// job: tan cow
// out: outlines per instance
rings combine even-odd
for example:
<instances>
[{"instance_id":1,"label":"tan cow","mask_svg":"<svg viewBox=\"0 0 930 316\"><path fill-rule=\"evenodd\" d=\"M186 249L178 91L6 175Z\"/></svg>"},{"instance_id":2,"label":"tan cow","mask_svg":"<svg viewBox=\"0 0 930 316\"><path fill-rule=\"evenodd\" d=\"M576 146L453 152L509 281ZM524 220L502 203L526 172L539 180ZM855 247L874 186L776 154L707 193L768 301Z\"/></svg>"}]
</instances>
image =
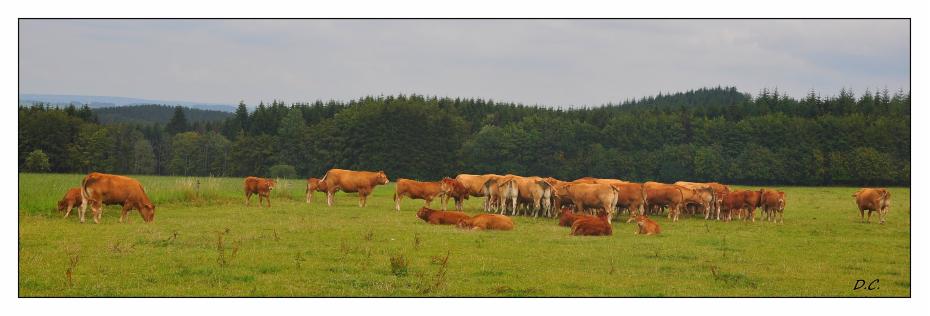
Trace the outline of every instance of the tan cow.
<instances>
[{"instance_id":1,"label":"tan cow","mask_svg":"<svg viewBox=\"0 0 930 316\"><path fill-rule=\"evenodd\" d=\"M629 218L627 223L633 222L635 221L638 227L635 233L636 234L653 235L660 234L661 230L658 224L644 215L636 215Z\"/></svg>"},{"instance_id":2,"label":"tan cow","mask_svg":"<svg viewBox=\"0 0 930 316\"><path fill-rule=\"evenodd\" d=\"M681 190L684 204L683 207L688 208L689 206L693 206L699 209L703 212L705 219L709 218L710 211L713 207L715 201L713 191L710 187L700 187L677 185L676 186Z\"/></svg>"},{"instance_id":3,"label":"tan cow","mask_svg":"<svg viewBox=\"0 0 930 316\"><path fill-rule=\"evenodd\" d=\"M863 211L868 210L868 217L865 222L870 222L872 212L878 212L880 217L880 223L884 224L886 215L891 205L891 192L884 188L862 188L852 195L855 199L862 219L865 215Z\"/></svg>"},{"instance_id":4,"label":"tan cow","mask_svg":"<svg viewBox=\"0 0 930 316\"><path fill-rule=\"evenodd\" d=\"M551 186L542 177L530 177L512 176L517 186L518 196L518 200L527 203L525 209L533 212L534 217L538 217L539 213L543 213L548 217L552 217L551 210Z\"/></svg>"},{"instance_id":5,"label":"tan cow","mask_svg":"<svg viewBox=\"0 0 930 316\"><path fill-rule=\"evenodd\" d=\"M624 183L620 183L610 184L614 187L618 189L618 194L617 207L621 209L627 209L632 217L633 216L638 213L643 215L645 205L643 185L639 183L634 183L626 182Z\"/></svg>"},{"instance_id":6,"label":"tan cow","mask_svg":"<svg viewBox=\"0 0 930 316\"><path fill-rule=\"evenodd\" d=\"M582 213L589 208L602 210L608 213L608 218L612 219L614 214L619 194L619 190L615 187L610 185L602 184L573 183L567 185L564 189L566 190L567 196L574 204L578 213Z\"/></svg>"},{"instance_id":7,"label":"tan cow","mask_svg":"<svg viewBox=\"0 0 930 316\"><path fill-rule=\"evenodd\" d=\"M446 177L441 180L441 190L443 193L441 197L442 210L445 211L448 199L450 197L454 199L455 205L457 211L462 211L464 200L469 198L469 193L467 189L460 181Z\"/></svg>"},{"instance_id":8,"label":"tan cow","mask_svg":"<svg viewBox=\"0 0 930 316\"><path fill-rule=\"evenodd\" d=\"M441 182L423 182L402 178L398 178L396 182L394 198L396 212L400 210L400 203L405 196L414 199L421 199L425 201L425 207L429 208L432 200L436 197L442 195L442 186Z\"/></svg>"},{"instance_id":9,"label":"tan cow","mask_svg":"<svg viewBox=\"0 0 930 316\"><path fill-rule=\"evenodd\" d=\"M765 220L768 220L776 222L783 222L783 215L785 204L785 193L781 191L768 189L763 189L760 205L765 216Z\"/></svg>"},{"instance_id":10,"label":"tan cow","mask_svg":"<svg viewBox=\"0 0 930 316\"><path fill-rule=\"evenodd\" d=\"M573 205L570 199L567 195L567 191L565 189L571 182L562 181L554 178L549 177L544 179L551 187L551 208L556 209L560 209L564 206Z\"/></svg>"},{"instance_id":11,"label":"tan cow","mask_svg":"<svg viewBox=\"0 0 930 316\"><path fill-rule=\"evenodd\" d=\"M65 213L63 217L66 218L70 215L71 212L74 207L79 207L83 206L83 201L81 195L81 187L75 187L68 190L63 198L58 202L57 207L59 212L63 212Z\"/></svg>"},{"instance_id":12,"label":"tan cow","mask_svg":"<svg viewBox=\"0 0 930 316\"><path fill-rule=\"evenodd\" d=\"M359 207L364 207L367 203L367 198L375 186L389 183L389 180L384 171L373 172L367 171L354 171L334 168L329 170L321 180L325 185L327 193L327 202L328 206L332 206L335 192L341 190L348 193L357 192L359 196Z\"/></svg>"},{"instance_id":13,"label":"tan cow","mask_svg":"<svg viewBox=\"0 0 930 316\"><path fill-rule=\"evenodd\" d=\"M645 183L644 184L645 197L646 205L646 209L661 210L662 207L668 207L669 211L668 216L673 222L678 220L683 203L683 195L678 186L650 181Z\"/></svg>"},{"instance_id":14,"label":"tan cow","mask_svg":"<svg viewBox=\"0 0 930 316\"><path fill-rule=\"evenodd\" d=\"M142 185L137 180L123 176L92 172L84 177L81 184L82 205L79 210L81 223L85 221L86 206L90 205L92 209L95 223L99 223L102 213L102 205L122 205L121 215L119 220L120 224L124 220L129 221L127 214L132 209L137 209L145 222L153 222L155 213L155 207L149 199Z\"/></svg>"},{"instance_id":15,"label":"tan cow","mask_svg":"<svg viewBox=\"0 0 930 316\"><path fill-rule=\"evenodd\" d=\"M497 188L495 196L496 196L499 202L499 208L501 212L501 216L505 214L509 204L511 211L511 215L516 214L517 201L519 197L519 191L516 178L512 176L506 176L498 180L491 180Z\"/></svg>"},{"instance_id":16,"label":"tan cow","mask_svg":"<svg viewBox=\"0 0 930 316\"><path fill-rule=\"evenodd\" d=\"M473 217L461 220L457 223L457 227L465 229L480 230L511 230L515 227L512 219L506 216L497 214L478 214Z\"/></svg>"},{"instance_id":17,"label":"tan cow","mask_svg":"<svg viewBox=\"0 0 930 316\"><path fill-rule=\"evenodd\" d=\"M488 195L488 191L486 191L487 183L488 181L500 178L502 176L494 174L477 175L465 174L459 174L455 179L463 185L470 196L479 197L486 197L484 204L484 209L487 213L495 202Z\"/></svg>"},{"instance_id":18,"label":"tan cow","mask_svg":"<svg viewBox=\"0 0 930 316\"><path fill-rule=\"evenodd\" d=\"M306 198L306 202L311 204L313 192L326 192L325 183L319 179L310 177L312 178L307 178Z\"/></svg>"}]
</instances>

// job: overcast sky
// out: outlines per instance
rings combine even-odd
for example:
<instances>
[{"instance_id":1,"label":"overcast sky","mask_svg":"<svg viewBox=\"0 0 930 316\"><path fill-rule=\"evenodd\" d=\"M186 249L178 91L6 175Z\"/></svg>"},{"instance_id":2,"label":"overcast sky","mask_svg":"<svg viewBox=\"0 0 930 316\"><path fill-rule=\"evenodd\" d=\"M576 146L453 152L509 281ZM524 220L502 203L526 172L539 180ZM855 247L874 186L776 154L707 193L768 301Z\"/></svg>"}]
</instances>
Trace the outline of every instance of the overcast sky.
<instances>
[{"instance_id":1,"label":"overcast sky","mask_svg":"<svg viewBox=\"0 0 930 316\"><path fill-rule=\"evenodd\" d=\"M858 93L868 88L909 89L909 22L905 20L19 20L20 93L95 95L234 104L243 99L250 105L276 98L288 102L336 99L346 100L368 95L411 93L443 96L492 98L496 100L555 106L597 105L650 95L720 85L755 94L764 87L777 88L799 98L812 89L831 96L844 86Z\"/></svg>"}]
</instances>

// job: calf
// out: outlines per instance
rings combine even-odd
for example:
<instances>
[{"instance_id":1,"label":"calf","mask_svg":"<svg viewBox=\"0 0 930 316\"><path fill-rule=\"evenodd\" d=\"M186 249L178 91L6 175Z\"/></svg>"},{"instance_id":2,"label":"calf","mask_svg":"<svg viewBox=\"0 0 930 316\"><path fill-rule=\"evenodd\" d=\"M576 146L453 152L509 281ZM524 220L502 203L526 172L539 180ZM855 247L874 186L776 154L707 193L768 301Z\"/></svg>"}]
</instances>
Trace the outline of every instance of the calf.
<instances>
[{"instance_id":1,"label":"calf","mask_svg":"<svg viewBox=\"0 0 930 316\"><path fill-rule=\"evenodd\" d=\"M638 227L637 228L636 234L654 235L660 233L660 228L658 224L644 215L639 215L630 218L627 222L633 222L635 221Z\"/></svg>"},{"instance_id":2,"label":"calf","mask_svg":"<svg viewBox=\"0 0 930 316\"><path fill-rule=\"evenodd\" d=\"M464 219L457 223L457 227L465 229L480 230L512 230L514 226L512 219L506 216L497 214L478 214L473 217Z\"/></svg>"},{"instance_id":3,"label":"calf","mask_svg":"<svg viewBox=\"0 0 930 316\"><path fill-rule=\"evenodd\" d=\"M67 218L70 214L74 206L75 207L83 207L83 201L81 195L81 187L75 187L68 190L65 195L58 203L58 212L64 212L64 218Z\"/></svg>"},{"instance_id":4,"label":"calf","mask_svg":"<svg viewBox=\"0 0 930 316\"><path fill-rule=\"evenodd\" d=\"M457 224L461 221L470 218L470 216L462 212L443 211L435 210L426 207L422 207L417 213L417 217L430 224L437 225L452 225Z\"/></svg>"},{"instance_id":5,"label":"calf","mask_svg":"<svg viewBox=\"0 0 930 316\"><path fill-rule=\"evenodd\" d=\"M306 197L306 201L308 204L311 203L313 192L326 192L326 187L324 182L319 179L315 178L308 178L307 180Z\"/></svg>"},{"instance_id":6,"label":"calf","mask_svg":"<svg viewBox=\"0 0 930 316\"><path fill-rule=\"evenodd\" d=\"M570 235L575 236L608 236L612 235L612 226L609 218L609 214L605 212L601 212L596 218L584 218L576 220L572 225Z\"/></svg>"},{"instance_id":7,"label":"calf","mask_svg":"<svg viewBox=\"0 0 930 316\"><path fill-rule=\"evenodd\" d=\"M244 183L244 188L246 199L246 204L249 205L251 196L256 193L259 197L259 206L262 207L262 199L266 200L269 208L271 207L270 198L270 193L276 184L275 180L255 177L246 177Z\"/></svg>"},{"instance_id":8,"label":"calf","mask_svg":"<svg viewBox=\"0 0 930 316\"><path fill-rule=\"evenodd\" d=\"M561 213L559 222L559 226L570 227L574 224L574 222L580 219L587 218L596 218L596 216L589 215L583 214L577 214L572 211L572 208L566 207L561 208Z\"/></svg>"},{"instance_id":9,"label":"calf","mask_svg":"<svg viewBox=\"0 0 930 316\"><path fill-rule=\"evenodd\" d=\"M394 198L395 206L395 210L400 211L400 203L405 196L409 197L412 199L424 199L426 208L430 206L431 202L436 196L440 196L442 193L441 186L442 188L441 182L423 182L400 178L396 182Z\"/></svg>"},{"instance_id":10,"label":"calf","mask_svg":"<svg viewBox=\"0 0 930 316\"><path fill-rule=\"evenodd\" d=\"M860 217L864 219L864 211L868 209L868 217L865 222L870 222L872 212L878 212L880 217L880 223L884 224L886 215L891 205L891 194L886 188L863 188L852 195L855 199L860 213Z\"/></svg>"}]
</instances>

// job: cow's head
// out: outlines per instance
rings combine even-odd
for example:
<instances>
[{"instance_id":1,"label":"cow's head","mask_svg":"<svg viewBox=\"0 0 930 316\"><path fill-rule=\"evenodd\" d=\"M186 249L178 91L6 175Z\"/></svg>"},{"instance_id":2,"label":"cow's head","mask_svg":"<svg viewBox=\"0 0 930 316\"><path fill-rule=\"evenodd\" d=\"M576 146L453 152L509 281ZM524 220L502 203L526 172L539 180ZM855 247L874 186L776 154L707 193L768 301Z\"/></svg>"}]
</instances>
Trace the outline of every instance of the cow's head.
<instances>
[{"instance_id":1,"label":"cow's head","mask_svg":"<svg viewBox=\"0 0 930 316\"><path fill-rule=\"evenodd\" d=\"M417 213L417 217L425 221L428 221L428 219L431 214L431 213L435 211L426 207L421 207L421 208Z\"/></svg>"},{"instance_id":2,"label":"cow's head","mask_svg":"<svg viewBox=\"0 0 930 316\"><path fill-rule=\"evenodd\" d=\"M269 192L270 191L273 190L276 184L276 181L273 179L268 178L270 179L265 179L265 186Z\"/></svg>"},{"instance_id":3,"label":"cow's head","mask_svg":"<svg viewBox=\"0 0 930 316\"><path fill-rule=\"evenodd\" d=\"M378 183L383 185L388 183L389 181L389 180L384 171L379 171L377 177L377 181Z\"/></svg>"},{"instance_id":4,"label":"cow's head","mask_svg":"<svg viewBox=\"0 0 930 316\"><path fill-rule=\"evenodd\" d=\"M64 212L67 206L67 201L63 199L57 202L57 208L59 212Z\"/></svg>"},{"instance_id":5,"label":"cow's head","mask_svg":"<svg viewBox=\"0 0 930 316\"><path fill-rule=\"evenodd\" d=\"M151 222L154 220L155 212L155 207L152 203L148 202L142 203L139 209L139 211L145 222Z\"/></svg>"},{"instance_id":6,"label":"cow's head","mask_svg":"<svg viewBox=\"0 0 930 316\"><path fill-rule=\"evenodd\" d=\"M314 178L310 178L308 179L307 190L310 191L316 191L320 186L320 179Z\"/></svg>"}]
</instances>

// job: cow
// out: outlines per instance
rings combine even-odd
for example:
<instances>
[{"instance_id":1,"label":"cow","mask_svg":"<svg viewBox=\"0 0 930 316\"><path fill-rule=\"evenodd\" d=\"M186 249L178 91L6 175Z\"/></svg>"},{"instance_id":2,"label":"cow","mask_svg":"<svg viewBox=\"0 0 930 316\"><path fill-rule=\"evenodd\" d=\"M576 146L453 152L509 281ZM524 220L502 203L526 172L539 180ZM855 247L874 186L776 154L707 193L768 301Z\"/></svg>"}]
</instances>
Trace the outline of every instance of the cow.
<instances>
[{"instance_id":1,"label":"cow","mask_svg":"<svg viewBox=\"0 0 930 316\"><path fill-rule=\"evenodd\" d=\"M891 205L891 192L884 188L862 188L851 196L854 197L860 213L861 218L865 217L864 211L868 209L868 218L865 218L866 222L870 222L872 212L878 212L880 217L880 224L884 224L886 215Z\"/></svg>"},{"instance_id":2,"label":"cow","mask_svg":"<svg viewBox=\"0 0 930 316\"><path fill-rule=\"evenodd\" d=\"M442 210L446 210L448 198L453 198L455 202L456 211L462 211L464 200L469 198L470 195L467 189L460 181L446 177L441 180L441 190L443 193L441 197Z\"/></svg>"},{"instance_id":3,"label":"cow","mask_svg":"<svg viewBox=\"0 0 930 316\"><path fill-rule=\"evenodd\" d=\"M496 196L499 202L499 208L502 216L506 211L509 205L511 205L511 215L516 214L517 201L519 194L519 190L517 184L517 180L513 176L502 178L496 182L497 192ZM495 180L491 180L490 182Z\"/></svg>"},{"instance_id":4,"label":"cow","mask_svg":"<svg viewBox=\"0 0 930 316\"><path fill-rule=\"evenodd\" d=\"M310 177L307 180L306 197L306 201L308 204L311 203L313 192L326 192L325 182L324 184L320 179Z\"/></svg>"},{"instance_id":5,"label":"cow","mask_svg":"<svg viewBox=\"0 0 930 316\"><path fill-rule=\"evenodd\" d=\"M454 225L463 220L471 218L470 216L462 212L442 211L431 209L427 207L422 207L417 213L417 217L430 224L437 225Z\"/></svg>"},{"instance_id":6,"label":"cow","mask_svg":"<svg viewBox=\"0 0 930 316\"><path fill-rule=\"evenodd\" d=\"M79 207L83 206L83 201L81 195L81 187L75 187L68 190L62 199L58 201L57 208L59 212L64 212L64 218L68 218L71 212L74 207Z\"/></svg>"},{"instance_id":7,"label":"cow","mask_svg":"<svg viewBox=\"0 0 930 316\"><path fill-rule=\"evenodd\" d=\"M608 236L612 235L612 225L608 213L604 212L600 212L596 218L582 218L575 221L572 225L570 235L575 236Z\"/></svg>"},{"instance_id":8,"label":"cow","mask_svg":"<svg viewBox=\"0 0 930 316\"><path fill-rule=\"evenodd\" d=\"M776 222L783 221L783 215L785 203L785 193L781 191L775 190L763 189L760 205L765 216L765 220L768 220Z\"/></svg>"},{"instance_id":9,"label":"cow","mask_svg":"<svg viewBox=\"0 0 930 316\"><path fill-rule=\"evenodd\" d=\"M573 183L565 186L567 197L574 203L577 213L582 213L588 208L600 209L607 213L608 219L612 219L618 199L619 191L616 187L609 185L601 184Z\"/></svg>"},{"instance_id":10,"label":"cow","mask_svg":"<svg viewBox=\"0 0 930 316\"><path fill-rule=\"evenodd\" d=\"M564 206L569 205L573 205L568 195L566 188L571 182L560 181L560 180L553 178L547 178L543 180L550 184L551 192L551 208L560 209Z\"/></svg>"},{"instance_id":11,"label":"cow","mask_svg":"<svg viewBox=\"0 0 930 316\"><path fill-rule=\"evenodd\" d=\"M752 222L755 222L755 209L761 206L762 194L764 189L760 189L759 191L752 191L750 190L744 191L745 196L743 209L745 210L746 214L746 220L752 220Z\"/></svg>"},{"instance_id":12,"label":"cow","mask_svg":"<svg viewBox=\"0 0 930 316\"><path fill-rule=\"evenodd\" d=\"M720 196L719 206L717 216L717 220L722 220L731 221L734 213L738 213L745 208L747 204L746 202L749 197L751 191L738 191L723 192Z\"/></svg>"},{"instance_id":13,"label":"cow","mask_svg":"<svg viewBox=\"0 0 930 316\"><path fill-rule=\"evenodd\" d=\"M464 219L457 223L457 227L464 229L481 230L512 230L514 226L512 219L506 216L497 214L478 214L473 217Z\"/></svg>"},{"instance_id":14,"label":"cow","mask_svg":"<svg viewBox=\"0 0 930 316\"><path fill-rule=\"evenodd\" d=\"M269 208L271 207L270 198L270 193L274 188L276 181L272 179L261 178L249 176L245 178L244 185L244 189L246 200L246 205L249 205L251 196L256 193L259 197L259 207L262 207L262 199L266 200Z\"/></svg>"},{"instance_id":15,"label":"cow","mask_svg":"<svg viewBox=\"0 0 930 316\"><path fill-rule=\"evenodd\" d=\"M396 212L400 210L400 203L405 196L414 199L424 199L426 207L430 207L432 200L436 197L442 195L441 182L423 182L402 178L398 178L396 182L394 198Z\"/></svg>"},{"instance_id":16,"label":"cow","mask_svg":"<svg viewBox=\"0 0 930 316\"><path fill-rule=\"evenodd\" d=\"M698 188L700 187L677 185L676 186L682 191L683 205L686 208L693 206L702 210L706 220L714 204L714 197L713 190L708 187Z\"/></svg>"},{"instance_id":17,"label":"cow","mask_svg":"<svg viewBox=\"0 0 930 316\"><path fill-rule=\"evenodd\" d=\"M552 217L550 204L552 192L551 187L542 177L528 177L512 176L516 184L518 195L518 200L526 203L526 208L532 210L534 217L538 217L539 213L544 213L548 217Z\"/></svg>"},{"instance_id":18,"label":"cow","mask_svg":"<svg viewBox=\"0 0 930 316\"><path fill-rule=\"evenodd\" d=\"M585 214L575 213L573 212L572 208L566 207L562 207L559 222L559 226L571 227L573 223L577 220L584 218L597 218L594 216Z\"/></svg>"},{"instance_id":19,"label":"cow","mask_svg":"<svg viewBox=\"0 0 930 316\"><path fill-rule=\"evenodd\" d=\"M632 216L627 222L627 223L636 221L637 226L637 230L634 234L640 234L651 235L660 234L661 231L659 225L654 221L648 218L647 216L640 214L641 215Z\"/></svg>"},{"instance_id":20,"label":"cow","mask_svg":"<svg viewBox=\"0 0 930 316\"><path fill-rule=\"evenodd\" d=\"M673 221L677 221L680 214L683 203L683 195L678 186L650 181L645 183L644 184L645 197L646 205L646 209L660 209L666 205L669 209L668 217Z\"/></svg>"},{"instance_id":21,"label":"cow","mask_svg":"<svg viewBox=\"0 0 930 316\"><path fill-rule=\"evenodd\" d=\"M486 190L488 180L495 180L501 177L500 175L490 174L480 175L460 174L454 179L461 183L470 196L479 197L486 197L484 207L485 212L489 211L494 201L488 196L489 192Z\"/></svg>"},{"instance_id":22,"label":"cow","mask_svg":"<svg viewBox=\"0 0 930 316\"><path fill-rule=\"evenodd\" d=\"M645 206L643 184L638 183L623 182L625 183L615 183L610 185L618 189L618 198L616 206L621 209L627 209L632 217L637 213L642 214L644 210L644 204Z\"/></svg>"},{"instance_id":23,"label":"cow","mask_svg":"<svg viewBox=\"0 0 930 316\"><path fill-rule=\"evenodd\" d=\"M128 212L132 209L137 209L146 223L154 221L155 207L151 202L140 182L132 178L116 175L91 172L83 178L81 184L81 192L82 204L79 210L81 224L85 221L85 214L87 205L92 208L95 223L99 223L102 213L102 205L122 205L120 220L120 224L125 219L129 223Z\"/></svg>"},{"instance_id":24,"label":"cow","mask_svg":"<svg viewBox=\"0 0 930 316\"><path fill-rule=\"evenodd\" d=\"M484 208L485 212L494 212L498 210L502 202L499 197L501 192L499 186L504 183L510 180L513 176L511 175L500 176L496 175L488 175L487 180L483 185L482 191L482 195L485 196L485 201Z\"/></svg>"},{"instance_id":25,"label":"cow","mask_svg":"<svg viewBox=\"0 0 930 316\"><path fill-rule=\"evenodd\" d=\"M375 186L389 183L389 180L384 171L373 172L367 171L354 171L334 168L329 170L321 180L326 188L328 206L332 206L334 202L334 195L336 191L341 190L346 193L357 192L359 196L359 207L364 207L367 203L367 198Z\"/></svg>"}]
</instances>

